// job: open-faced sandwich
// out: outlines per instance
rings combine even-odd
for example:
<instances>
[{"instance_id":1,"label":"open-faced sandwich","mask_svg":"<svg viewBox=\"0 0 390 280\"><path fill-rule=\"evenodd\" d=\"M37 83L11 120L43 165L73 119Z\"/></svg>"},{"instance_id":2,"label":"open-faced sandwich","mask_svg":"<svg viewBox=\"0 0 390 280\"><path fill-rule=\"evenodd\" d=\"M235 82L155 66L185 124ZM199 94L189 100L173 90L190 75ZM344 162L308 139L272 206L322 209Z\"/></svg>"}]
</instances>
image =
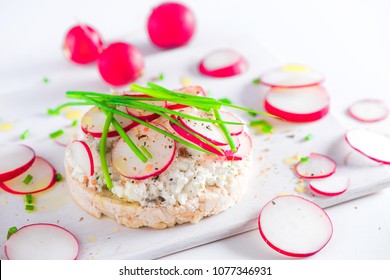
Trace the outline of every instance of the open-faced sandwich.
<instances>
[{"instance_id":1,"label":"open-faced sandwich","mask_svg":"<svg viewBox=\"0 0 390 280\"><path fill-rule=\"evenodd\" d=\"M219 213L236 204L243 195L251 170L252 143L242 120L232 113L225 110L224 106L246 109L205 96L204 90L198 86L189 86L173 92L154 84L149 84L149 88L133 85L132 92L121 92L113 94L103 94L84 92L67 92L69 97L81 99L87 105L94 105L82 118L79 132L69 144L65 153L66 178L72 197L85 211L98 218L105 215L114 219L119 223L132 228L147 227L162 229L187 222L195 223L205 217Z\"/></svg>"}]
</instances>

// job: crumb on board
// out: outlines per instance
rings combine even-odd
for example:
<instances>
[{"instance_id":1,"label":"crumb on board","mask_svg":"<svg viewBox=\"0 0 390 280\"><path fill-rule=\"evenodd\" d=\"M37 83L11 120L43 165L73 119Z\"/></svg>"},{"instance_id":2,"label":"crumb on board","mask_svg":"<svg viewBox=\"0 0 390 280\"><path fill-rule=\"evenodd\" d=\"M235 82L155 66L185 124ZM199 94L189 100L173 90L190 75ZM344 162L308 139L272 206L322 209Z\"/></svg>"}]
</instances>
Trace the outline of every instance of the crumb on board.
<instances>
[{"instance_id":1,"label":"crumb on board","mask_svg":"<svg viewBox=\"0 0 390 280\"><path fill-rule=\"evenodd\" d=\"M295 192L300 193L305 193L307 190L306 186L302 185L298 185L294 188Z\"/></svg>"},{"instance_id":2,"label":"crumb on board","mask_svg":"<svg viewBox=\"0 0 390 280\"><path fill-rule=\"evenodd\" d=\"M299 162L302 157L302 153L297 153L291 157L286 158L282 161L286 164L291 165L289 164L294 164L298 162Z\"/></svg>"},{"instance_id":3,"label":"crumb on board","mask_svg":"<svg viewBox=\"0 0 390 280\"><path fill-rule=\"evenodd\" d=\"M193 85L193 83L192 78L187 76L184 76L180 78L180 82L182 86L189 86Z\"/></svg>"},{"instance_id":4,"label":"crumb on board","mask_svg":"<svg viewBox=\"0 0 390 280\"><path fill-rule=\"evenodd\" d=\"M67 112L65 112L64 116L66 119L73 120L78 120L82 118L80 117L82 117L84 113L80 110L71 110Z\"/></svg>"},{"instance_id":5,"label":"crumb on board","mask_svg":"<svg viewBox=\"0 0 390 280\"><path fill-rule=\"evenodd\" d=\"M88 242L91 243L95 243L97 240L96 236L88 236L87 239Z\"/></svg>"},{"instance_id":6,"label":"crumb on board","mask_svg":"<svg viewBox=\"0 0 390 280\"><path fill-rule=\"evenodd\" d=\"M14 124L11 122L2 122L4 123L0 123L0 132L8 132L14 129Z\"/></svg>"},{"instance_id":7,"label":"crumb on board","mask_svg":"<svg viewBox=\"0 0 390 280\"><path fill-rule=\"evenodd\" d=\"M116 232L120 232L121 230L121 229L117 227L118 228L114 228L113 231Z\"/></svg>"}]
</instances>

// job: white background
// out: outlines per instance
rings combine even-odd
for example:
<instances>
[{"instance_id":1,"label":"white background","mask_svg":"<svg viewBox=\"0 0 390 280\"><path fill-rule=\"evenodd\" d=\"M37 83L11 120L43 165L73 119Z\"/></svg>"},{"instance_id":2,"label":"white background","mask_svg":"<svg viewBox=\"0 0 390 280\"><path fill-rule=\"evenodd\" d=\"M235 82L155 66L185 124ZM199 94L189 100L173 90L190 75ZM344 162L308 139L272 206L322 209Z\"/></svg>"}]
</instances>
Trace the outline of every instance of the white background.
<instances>
[{"instance_id":1,"label":"white background","mask_svg":"<svg viewBox=\"0 0 390 280\"><path fill-rule=\"evenodd\" d=\"M346 116L345 110L353 101L363 98L382 98L390 105L390 1L290 1L286 0L266 1L211 1L199 0L195 1L183 1L191 7L196 15L198 26L194 40L202 40L209 35L226 37L230 34L242 36L253 36L283 62L298 62L312 66L325 74L327 87L332 97L332 112L346 127L358 124ZM137 37L137 45L148 55L159 53L146 39L145 22L150 10L158 1L10 1L0 0L0 95L32 87L40 83L44 75L56 80L66 73L68 78L72 72L90 79L92 87L107 91L108 87L99 79L94 66L81 67L66 62L61 52L62 40L67 29L79 20L96 27L107 41L123 40L128 42ZM327 209L333 221L335 232L332 240L323 250L310 259L390 259L390 191L388 189L379 193ZM285 258L269 251L256 230L247 233L202 246L166 257L168 259L244 259ZM389 120L379 125L389 132Z\"/></svg>"}]
</instances>

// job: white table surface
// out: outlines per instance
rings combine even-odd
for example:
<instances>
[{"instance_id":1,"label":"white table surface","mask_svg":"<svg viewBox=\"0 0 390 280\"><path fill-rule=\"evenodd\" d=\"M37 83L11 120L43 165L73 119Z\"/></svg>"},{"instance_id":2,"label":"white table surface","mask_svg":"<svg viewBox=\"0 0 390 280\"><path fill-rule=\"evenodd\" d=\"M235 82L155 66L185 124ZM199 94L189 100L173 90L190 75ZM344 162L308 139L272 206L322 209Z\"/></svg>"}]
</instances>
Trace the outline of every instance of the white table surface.
<instances>
[{"instance_id":1,"label":"white table surface","mask_svg":"<svg viewBox=\"0 0 390 280\"><path fill-rule=\"evenodd\" d=\"M262 1L220 1L199 0L183 2L188 4L196 14L198 27L194 40L202 40L208 32L217 35L240 34L244 36L253 36L283 62L297 62L312 66L325 74L327 87L332 97L332 113L347 127L362 125L346 117L345 110L353 101L364 98L381 98L390 105L390 6L389 1L312 1L306 0L290 1L286 0ZM108 86L99 79L94 66L81 67L66 62L60 51L65 31L78 20L95 26L107 41L122 40L126 41L145 32L145 21L150 9L160 1L75 1L12 1L0 0L0 95L33 87L40 83L44 76L55 79L58 73L70 72L74 69L89 79L94 88L107 91ZM330 243L320 252L309 259L390 259L390 188L378 193L326 209L334 224L334 234ZM163 259L286 259L267 247L256 230L168 256ZM158 51L145 39L137 42L147 55L153 55ZM370 126L390 132L390 120Z\"/></svg>"}]
</instances>

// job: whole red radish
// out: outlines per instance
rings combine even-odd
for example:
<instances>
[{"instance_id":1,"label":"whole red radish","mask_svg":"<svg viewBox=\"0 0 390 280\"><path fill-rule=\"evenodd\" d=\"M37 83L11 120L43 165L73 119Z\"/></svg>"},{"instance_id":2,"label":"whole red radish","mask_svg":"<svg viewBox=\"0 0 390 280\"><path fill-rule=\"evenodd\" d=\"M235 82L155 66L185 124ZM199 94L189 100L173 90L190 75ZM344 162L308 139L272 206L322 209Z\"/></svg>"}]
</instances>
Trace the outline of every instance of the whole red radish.
<instances>
[{"instance_id":1,"label":"whole red radish","mask_svg":"<svg viewBox=\"0 0 390 280\"><path fill-rule=\"evenodd\" d=\"M182 4L173 2L166 2L153 9L153 10L148 19L147 24L148 33L151 40L156 46L163 48L173 48L185 45L188 43L193 36L195 29L196 23L194 14L189 8Z\"/></svg>"},{"instance_id":2,"label":"whole red radish","mask_svg":"<svg viewBox=\"0 0 390 280\"><path fill-rule=\"evenodd\" d=\"M109 84L116 86L122 86L131 82L135 80L141 76L144 68L144 61L142 53L134 46L130 44L122 42L117 42L109 45L101 54L98 59L98 68L101 75L104 80Z\"/></svg>"},{"instance_id":3,"label":"whole red radish","mask_svg":"<svg viewBox=\"0 0 390 280\"><path fill-rule=\"evenodd\" d=\"M73 62L80 64L87 64L96 61L99 55L103 49L103 44L102 40L100 36L95 29L90 26L84 24L80 24L72 27L66 34L64 44L64 51L66 58Z\"/></svg>"}]
</instances>

